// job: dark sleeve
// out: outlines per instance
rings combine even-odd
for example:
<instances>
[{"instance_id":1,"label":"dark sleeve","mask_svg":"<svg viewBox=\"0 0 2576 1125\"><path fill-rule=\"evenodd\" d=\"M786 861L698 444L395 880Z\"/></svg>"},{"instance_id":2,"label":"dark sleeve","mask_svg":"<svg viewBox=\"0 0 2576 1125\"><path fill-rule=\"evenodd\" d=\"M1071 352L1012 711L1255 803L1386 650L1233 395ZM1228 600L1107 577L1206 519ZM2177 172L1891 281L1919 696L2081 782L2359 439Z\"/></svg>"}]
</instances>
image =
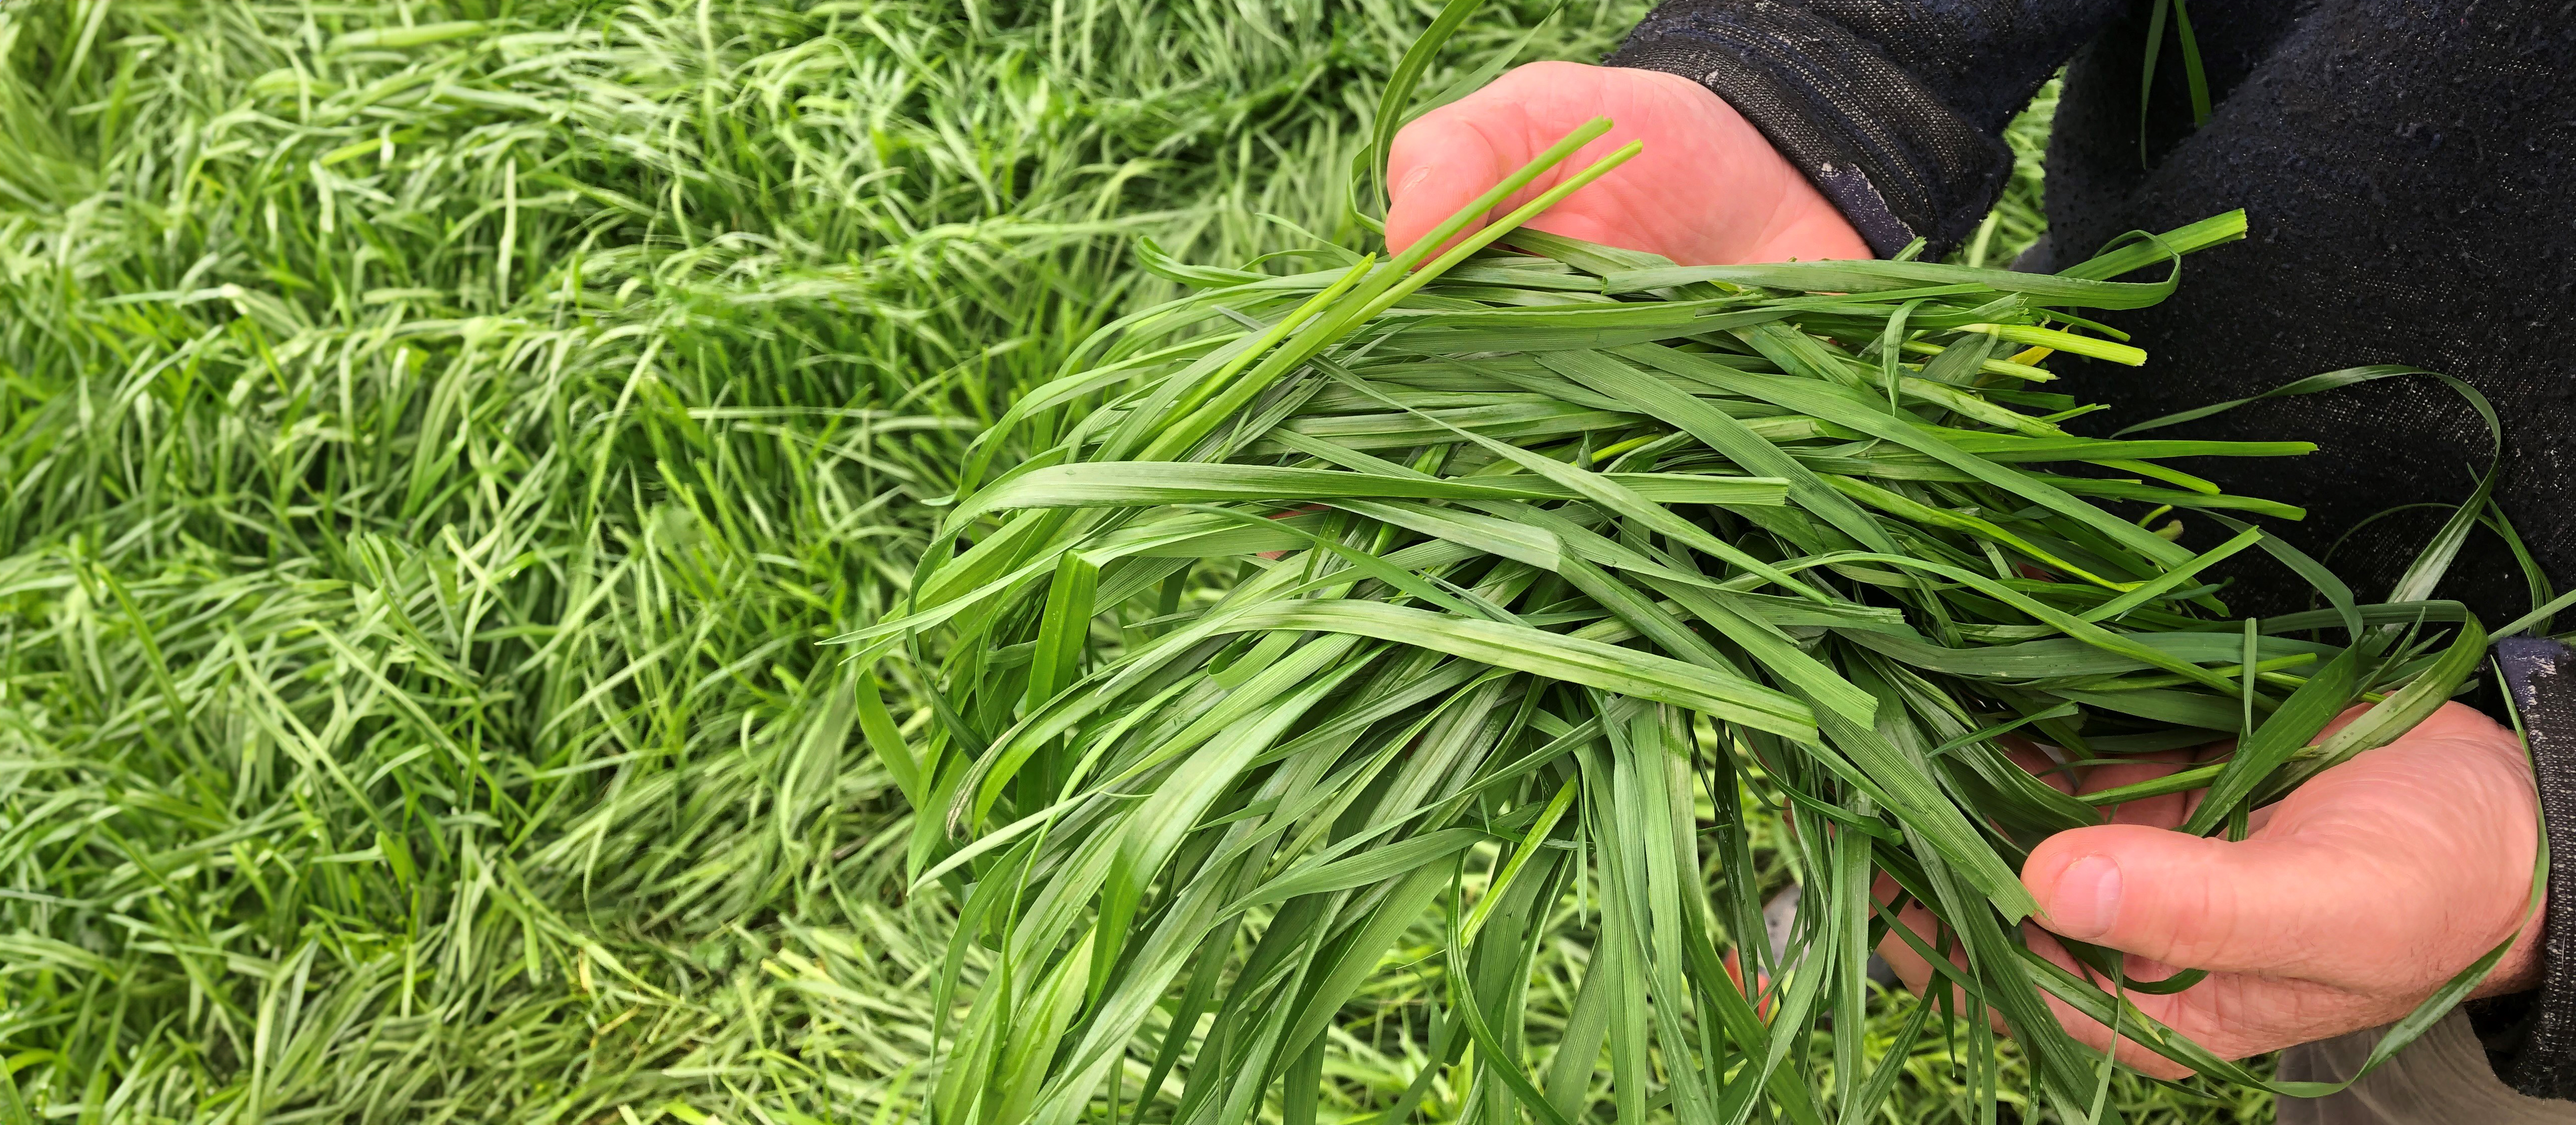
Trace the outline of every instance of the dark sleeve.
<instances>
[{"instance_id":1,"label":"dark sleeve","mask_svg":"<svg viewBox=\"0 0 2576 1125\"><path fill-rule=\"evenodd\" d=\"M1842 211L1878 255L1894 254L1919 235L1929 240L1933 257L1963 241L1999 197L2014 159L2001 130L2055 69L2126 10L2126 0L1668 0L1639 24L1606 64L1667 72L1701 83L1744 115Z\"/></svg>"},{"instance_id":2,"label":"dark sleeve","mask_svg":"<svg viewBox=\"0 0 2576 1125\"><path fill-rule=\"evenodd\" d=\"M2528 739L2535 766L2540 803L2551 856L2542 940L2543 974L2539 989L2502 1006L2516 1012L2508 1035L2500 1028L2481 1027L2500 1078L2529 1097L2576 1100L2576 862L2562 862L2562 857L2576 857L2576 653L2555 639L2517 638L2499 642L2493 649Z\"/></svg>"}]
</instances>

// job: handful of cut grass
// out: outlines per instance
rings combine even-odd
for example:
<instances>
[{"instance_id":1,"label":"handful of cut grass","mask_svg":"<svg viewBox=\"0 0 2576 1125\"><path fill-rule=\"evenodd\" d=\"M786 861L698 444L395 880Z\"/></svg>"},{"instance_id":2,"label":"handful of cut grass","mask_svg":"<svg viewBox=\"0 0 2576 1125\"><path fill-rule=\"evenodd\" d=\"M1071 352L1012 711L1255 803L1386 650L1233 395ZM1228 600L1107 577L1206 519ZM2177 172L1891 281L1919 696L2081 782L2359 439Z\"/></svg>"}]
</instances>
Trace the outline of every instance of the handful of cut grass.
<instances>
[{"instance_id":1,"label":"handful of cut grass","mask_svg":"<svg viewBox=\"0 0 2576 1125\"><path fill-rule=\"evenodd\" d=\"M2058 425L2084 408L2045 389L2052 354L2136 364L2144 355L2072 310L2146 306L2176 283L2113 280L2242 235L2241 212L2137 239L2053 277L1895 260L1692 268L1518 226L1629 155L1613 154L1429 262L1421 258L1608 127L1594 122L1408 252L1284 277L1147 260L1199 293L1118 321L997 423L975 452L904 615L854 637L872 658L900 649L933 680L936 720L907 748L868 692L861 716L919 810L913 870L965 891L941 1011L975 942L991 965L950 1045L931 1108L941 1123L1116 1120L1312 1125L1345 1003L1382 973L1425 978L1418 1077L1373 1120L1404 1122L1445 1072L1456 1113L1501 1122L1865 1120L1890 1094L1928 1003L1872 1065L1864 1056L1865 961L1893 914L1870 895L1878 871L1937 916L1971 1072L1994 1098L1993 1014L2025 1043L2039 1099L2098 1121L2105 1062L2059 1029L2044 994L2215 1080L2262 1081L2156 1026L2117 995L2191 985L2119 981L2116 956L2075 945L2076 974L2027 946L2018 865L2034 842L2150 791L2210 790L2185 832L2242 832L2246 810L2422 718L2474 670L2485 636L2455 602L2361 606L2321 567L2226 513L2300 514L2165 465L2173 457L2296 455L2305 444L2087 439ZM2024 771L1996 741L2011 731L2097 761L2244 736L2231 759L2121 792L2069 797ZM2245 548L2263 547L2316 583L2333 608L2261 621L2230 621L2206 569ZM1804 904L1783 956L1765 940L1742 807L1745 793L1787 811ZM1529 1018L1531 961L1570 906L1581 983L1563 1018ZM2388 1041L2391 1052L2470 987L2481 964ZM2377 706L2317 748L2308 742L2355 699ZM1010 443L1041 451L996 473Z\"/></svg>"}]
</instances>

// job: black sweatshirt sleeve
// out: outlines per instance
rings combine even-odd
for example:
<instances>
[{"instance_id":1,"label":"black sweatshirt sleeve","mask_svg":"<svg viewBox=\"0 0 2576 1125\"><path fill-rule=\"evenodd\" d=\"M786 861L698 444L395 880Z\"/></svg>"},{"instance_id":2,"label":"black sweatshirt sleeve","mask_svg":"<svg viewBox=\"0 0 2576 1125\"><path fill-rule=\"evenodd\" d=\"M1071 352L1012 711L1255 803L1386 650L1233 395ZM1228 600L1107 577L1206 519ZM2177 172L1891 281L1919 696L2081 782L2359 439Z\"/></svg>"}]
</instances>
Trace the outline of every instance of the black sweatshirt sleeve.
<instances>
[{"instance_id":1,"label":"black sweatshirt sleeve","mask_svg":"<svg viewBox=\"0 0 2576 1125\"><path fill-rule=\"evenodd\" d=\"M2537 993L2487 1002L2488 1012L2471 1012L2500 1078L2529 1097L2576 1100L2576 863L2557 863L2557 857L2576 856L2576 652L2557 640L2518 637L2497 643L2493 651L2529 741L2551 860L2542 937L2543 978Z\"/></svg>"},{"instance_id":2,"label":"black sweatshirt sleeve","mask_svg":"<svg viewBox=\"0 0 2576 1125\"><path fill-rule=\"evenodd\" d=\"M1701 83L1744 115L1843 212L1878 255L1891 255L1920 235L1935 256L1958 244L1993 205L2010 173L2014 156L2000 138L2003 127L2057 67L2125 10L2125 0L1669 0L1640 23L1606 64L1672 73Z\"/></svg>"}]
</instances>

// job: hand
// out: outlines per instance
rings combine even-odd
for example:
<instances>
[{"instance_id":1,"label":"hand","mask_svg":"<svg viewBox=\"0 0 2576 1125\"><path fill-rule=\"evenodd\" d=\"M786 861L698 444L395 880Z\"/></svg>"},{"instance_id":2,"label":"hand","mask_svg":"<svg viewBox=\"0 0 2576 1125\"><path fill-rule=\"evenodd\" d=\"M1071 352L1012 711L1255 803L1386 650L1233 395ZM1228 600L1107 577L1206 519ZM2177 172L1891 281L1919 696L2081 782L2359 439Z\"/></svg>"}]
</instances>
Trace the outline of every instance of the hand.
<instances>
[{"instance_id":1,"label":"hand","mask_svg":"<svg viewBox=\"0 0 2576 1125\"><path fill-rule=\"evenodd\" d=\"M2243 842L2196 838L2167 830L2184 822L2201 793L2152 798L2117 806L2115 823L2060 832L2037 847L2022 871L2047 930L2128 953L2126 971L2134 980L2160 980L2185 967L2208 968L2210 977L2176 995L2130 995L2139 1010L2230 1060L2393 1022L2508 936L2517 940L2476 995L2516 992L2538 984L2541 918L2526 913L2536 851L2537 799L2529 763L2516 736L2471 708L2451 702L2389 746L2359 754L2249 817L2252 832ZM2084 792L2132 784L2179 768L2170 763L2096 767L2083 781ZM1930 975L1926 964L1892 934L1880 953L1918 993ZM2123 1038L2116 1058L2148 1074L2173 1079L2189 1072ZM2109 1039L2106 1029L2050 999L2051 1008L2074 1036L2099 1050ZM2066 967L2084 971L2036 927L2032 944ZM1920 935L1934 930L1920 906L1900 915Z\"/></svg>"},{"instance_id":2,"label":"hand","mask_svg":"<svg viewBox=\"0 0 2576 1125\"><path fill-rule=\"evenodd\" d=\"M1616 126L1497 208L1503 214L1632 140L1645 142L1642 154L1528 223L1538 230L1663 255L1685 265L1872 257L1866 243L1836 209L1731 106L1695 82L1662 72L1544 61L1516 68L1483 89L1424 115L1400 131L1391 147L1388 246L1406 248L1572 130L1594 117L1608 116Z\"/></svg>"}]
</instances>

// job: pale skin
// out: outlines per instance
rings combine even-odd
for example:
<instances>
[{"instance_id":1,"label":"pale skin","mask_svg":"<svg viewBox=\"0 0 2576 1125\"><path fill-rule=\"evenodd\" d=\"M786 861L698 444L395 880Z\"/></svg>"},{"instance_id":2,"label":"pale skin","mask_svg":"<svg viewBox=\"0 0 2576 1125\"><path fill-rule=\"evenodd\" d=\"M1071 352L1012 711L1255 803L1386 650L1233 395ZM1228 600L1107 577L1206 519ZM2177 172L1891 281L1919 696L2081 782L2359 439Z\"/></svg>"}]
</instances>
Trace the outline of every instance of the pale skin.
<instances>
[{"instance_id":1,"label":"pale skin","mask_svg":"<svg viewBox=\"0 0 2576 1125\"><path fill-rule=\"evenodd\" d=\"M2396 1021L2455 974L2510 937L2515 945L2474 995L2499 995L2537 986L2541 918L2527 910L2537 844L2537 798L2528 762L2515 736L2478 711L2452 702L2388 746L2363 753L2250 816L2246 840L2201 839L2173 831L2199 803L2199 791L2113 806L2109 824L2059 833L2035 848L2021 875L2042 909L2034 943L2068 968L2078 967L2047 936L2050 931L2123 951L2133 979L2160 980L2187 966L2211 970L2208 979L2173 996L2132 995L2139 1010L2226 1058L2240 1058ZM2071 782L2058 772L2041 772L2054 787L2089 792L2150 780L2188 761L2216 761L2233 748L2223 743L2164 763L2095 767ZM1924 989L1930 969L1905 943L1891 937L1879 951L1911 988ZM2123 1040L2119 1059L2153 1076L2182 1077L2186 1069ZM2108 1030L2049 1001L2062 1023L2096 1049L2108 1042ZM1936 932L1924 910L1910 906L1899 915L1920 936ZM2046 759L2023 751L2024 765L2045 771ZM2329 727L2329 733L2360 713L2358 707Z\"/></svg>"},{"instance_id":2,"label":"pale skin","mask_svg":"<svg viewBox=\"0 0 2576 1125\"><path fill-rule=\"evenodd\" d=\"M1546 61L1516 68L1480 91L1424 115L1399 132L1390 157L1389 245L1406 247L1540 152L1594 117L1610 117L1615 126L1501 205L1507 212L1631 141L1644 141L1643 153L1562 202L1528 225L1554 233L1663 254L1685 264L1869 257L1868 246L1836 209L1733 108L1694 82L1656 72Z\"/></svg>"},{"instance_id":3,"label":"pale skin","mask_svg":"<svg viewBox=\"0 0 2576 1125\"><path fill-rule=\"evenodd\" d=\"M2035 849L2021 875L2041 908L2035 940L2054 952L2050 931L2126 952L2133 977L2158 980L2185 966L2210 970L2209 979L2174 996L2133 996L2142 1010L2225 1058L2240 1058L2393 1022L2498 943L2514 944L2476 995L2522 992L2539 983L2541 912L2530 909L2539 817L2533 776L2518 738L2477 711L2450 703L2391 744L2359 755L2253 815L2247 840L2200 839L2176 833L2199 793L2135 801L2112 809L2111 823L2057 834ZM1621 144L1644 141L1644 153L1531 222L1535 228L1699 264L1870 257L1869 248L1843 217L1744 117L1695 82L1658 72L1542 62L1515 69L1481 91L1423 116L1397 135L1390 162L1389 246L1405 247L1564 134L1597 115L1613 118L1616 128L1503 206L1506 211ZM2134 783L2228 751L2224 745L2162 761L2047 774L2052 784L2088 792ZM1894 936L1880 953L1919 992L1930 969ZM2185 1070L2123 1040L2117 1057L2149 1074L2179 1078ZM2097 1049L2109 1042L2108 1029L2057 1007L2070 1031ZM1918 906L1901 915L1921 935L1934 929Z\"/></svg>"}]
</instances>

